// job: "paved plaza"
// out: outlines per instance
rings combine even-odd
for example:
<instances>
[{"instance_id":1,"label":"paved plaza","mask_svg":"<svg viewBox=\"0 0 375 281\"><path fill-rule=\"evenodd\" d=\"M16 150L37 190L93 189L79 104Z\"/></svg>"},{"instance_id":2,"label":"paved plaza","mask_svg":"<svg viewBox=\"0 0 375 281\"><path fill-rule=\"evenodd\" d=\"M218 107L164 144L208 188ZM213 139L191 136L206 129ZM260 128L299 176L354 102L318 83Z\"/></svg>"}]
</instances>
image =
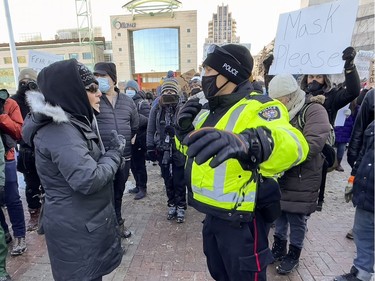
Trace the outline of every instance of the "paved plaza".
<instances>
[{"instance_id":1,"label":"paved plaza","mask_svg":"<svg viewBox=\"0 0 375 281\"><path fill-rule=\"evenodd\" d=\"M123 244L126 249L121 265L113 272L102 279L106 281L196 281L213 280L208 272L204 255L202 249L202 238L201 234L203 215L189 207L186 216L186 222L182 224L166 220L166 197L158 166L153 166L149 162L148 167L149 182L148 187L148 197L139 201L133 200L133 195L126 192L123 198L123 213L126 220L125 224L129 227L133 234L130 239L123 240ZM344 163L345 172L332 172L328 175L325 201L322 212L314 212L308 221L308 231L306 236L304 248L301 255L299 268L291 274L287 276L278 275L275 270L275 265L269 265L267 274L270 281L325 281L332 280L335 275L342 274L350 269L355 252L354 242L345 238L347 231L352 227L354 216L354 209L351 203L345 203L343 191L350 172L348 164ZM14 281L53 281L44 237L32 232L26 235L28 250L24 255L16 257L8 256L6 265ZM23 180L20 176L20 190L26 211ZM135 183L131 176L127 185L127 190ZM273 238L273 229L269 237L271 246Z\"/></svg>"}]
</instances>

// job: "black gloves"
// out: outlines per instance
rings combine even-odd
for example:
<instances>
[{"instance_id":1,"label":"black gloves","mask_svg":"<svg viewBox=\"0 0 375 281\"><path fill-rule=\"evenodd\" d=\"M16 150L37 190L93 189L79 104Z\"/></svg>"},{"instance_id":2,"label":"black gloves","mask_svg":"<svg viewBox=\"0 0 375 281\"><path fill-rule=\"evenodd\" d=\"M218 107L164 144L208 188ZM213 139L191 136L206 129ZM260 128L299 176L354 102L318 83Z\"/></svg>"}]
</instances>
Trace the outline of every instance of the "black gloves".
<instances>
[{"instance_id":1,"label":"black gloves","mask_svg":"<svg viewBox=\"0 0 375 281\"><path fill-rule=\"evenodd\" d=\"M0 186L0 207L6 206L5 205L5 193L4 186Z\"/></svg>"},{"instance_id":2,"label":"black gloves","mask_svg":"<svg viewBox=\"0 0 375 281\"><path fill-rule=\"evenodd\" d=\"M213 168L218 166L229 158L235 158L241 161L249 161L249 144L241 134L236 134L226 131L219 130L212 128L203 128L188 135L184 140L184 142L188 147L187 153L189 157L195 157L195 162L200 165L212 157L214 157L209 164Z\"/></svg>"},{"instance_id":3,"label":"black gloves","mask_svg":"<svg viewBox=\"0 0 375 281\"><path fill-rule=\"evenodd\" d=\"M214 157L209 164L212 168L217 167L229 158L236 158L240 163L243 169L247 170L251 170L255 168L261 163L267 160L272 153L273 149L273 140L271 132L267 128L261 127L248 129L238 134L233 133L228 131L224 131L209 127L204 128L193 132L186 136L183 143L188 146L187 153L189 157L195 157L195 162L199 165L205 162L212 157Z\"/></svg>"},{"instance_id":4,"label":"black gloves","mask_svg":"<svg viewBox=\"0 0 375 281\"><path fill-rule=\"evenodd\" d=\"M350 70L354 68L354 59L356 55L356 52L354 48L352 47L347 47L343 52L342 59L345 60L344 69L346 70Z\"/></svg>"},{"instance_id":5,"label":"black gloves","mask_svg":"<svg viewBox=\"0 0 375 281\"><path fill-rule=\"evenodd\" d=\"M274 58L273 54L270 54L265 60L264 58L263 65L264 67L268 74L268 71L270 67L271 66L274 59Z\"/></svg>"},{"instance_id":6,"label":"black gloves","mask_svg":"<svg viewBox=\"0 0 375 281\"><path fill-rule=\"evenodd\" d=\"M116 130L112 130L111 133L111 138L110 143L109 150L115 150L117 151L122 155L125 148L126 142L126 141L123 135L119 135Z\"/></svg>"},{"instance_id":7,"label":"black gloves","mask_svg":"<svg viewBox=\"0 0 375 281\"><path fill-rule=\"evenodd\" d=\"M157 160L157 152L155 148L153 147L147 147L147 156L146 154L147 160L149 160L153 162Z\"/></svg>"},{"instance_id":8,"label":"black gloves","mask_svg":"<svg viewBox=\"0 0 375 281\"><path fill-rule=\"evenodd\" d=\"M190 128L194 129L191 127L194 120L194 119L200 111L202 107L202 106L199 102L199 98L194 98L190 99L182 106L178 112L177 116L176 121L178 128L184 131L189 129Z\"/></svg>"},{"instance_id":9,"label":"black gloves","mask_svg":"<svg viewBox=\"0 0 375 281\"><path fill-rule=\"evenodd\" d=\"M165 134L171 136L169 137L174 137L175 133L174 127L170 125L167 125L165 128Z\"/></svg>"}]
</instances>

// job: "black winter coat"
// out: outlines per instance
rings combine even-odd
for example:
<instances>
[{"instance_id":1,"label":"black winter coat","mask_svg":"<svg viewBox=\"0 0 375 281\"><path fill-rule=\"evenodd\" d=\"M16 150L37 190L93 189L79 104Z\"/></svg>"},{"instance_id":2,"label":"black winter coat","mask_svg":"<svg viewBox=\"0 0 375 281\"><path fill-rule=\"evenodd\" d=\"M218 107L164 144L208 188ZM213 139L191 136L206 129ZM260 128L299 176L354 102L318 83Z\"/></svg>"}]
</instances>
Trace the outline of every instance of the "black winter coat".
<instances>
[{"instance_id":1,"label":"black winter coat","mask_svg":"<svg viewBox=\"0 0 375 281\"><path fill-rule=\"evenodd\" d=\"M144 93L141 91L134 95L133 100L136 106L139 116L139 127L137 131L137 134L133 148L141 148L145 150L146 150L146 144L147 126L150 113L150 107L151 107Z\"/></svg>"},{"instance_id":2,"label":"black winter coat","mask_svg":"<svg viewBox=\"0 0 375 281\"><path fill-rule=\"evenodd\" d=\"M359 111L356 118L352 132L348 148L347 155L347 160L351 167L354 167L354 164L358 157L363 143L363 137L365 130L368 126L374 119L374 88L373 90L368 91L362 103Z\"/></svg>"},{"instance_id":3,"label":"black winter coat","mask_svg":"<svg viewBox=\"0 0 375 281\"><path fill-rule=\"evenodd\" d=\"M359 95L360 91L360 81L356 67L349 73L345 71L345 82L346 88L331 88L330 82L327 77L326 80L325 91L314 93L314 95L320 94L325 96L325 101L323 105L326 109L328 113L330 123L334 128L334 124L337 114L338 110L345 106L352 101ZM302 78L301 85L301 89L307 92L307 74Z\"/></svg>"},{"instance_id":4,"label":"black winter coat","mask_svg":"<svg viewBox=\"0 0 375 281\"><path fill-rule=\"evenodd\" d=\"M111 130L115 130L120 134L124 136L127 144L123 155L126 159L131 157L131 140L136 133L138 129L139 123L139 118L136 106L131 98L122 93L119 93L117 99L116 103L114 108L104 93L102 96L100 102L100 113L97 117L97 121L100 134L106 151L107 151L110 144L111 134Z\"/></svg>"},{"instance_id":5,"label":"black winter coat","mask_svg":"<svg viewBox=\"0 0 375 281\"><path fill-rule=\"evenodd\" d=\"M54 280L59 281L89 281L110 273L120 264L123 254L113 202L113 180L120 163L120 154L112 150L103 155L99 149L97 136L88 124L80 121L57 106L45 105L43 95L37 92L28 95L34 113L26 118L23 128L23 138L30 146L35 144L35 151L36 167L45 191L45 200L41 222L44 232ZM82 93L86 94L82 85Z\"/></svg>"},{"instance_id":6,"label":"black winter coat","mask_svg":"<svg viewBox=\"0 0 375 281\"><path fill-rule=\"evenodd\" d=\"M355 179L353 185L353 205L359 208L367 211L374 212L374 125L375 121L373 120L368 126L364 132L363 145L358 158L352 171L352 175L354 175Z\"/></svg>"}]
</instances>

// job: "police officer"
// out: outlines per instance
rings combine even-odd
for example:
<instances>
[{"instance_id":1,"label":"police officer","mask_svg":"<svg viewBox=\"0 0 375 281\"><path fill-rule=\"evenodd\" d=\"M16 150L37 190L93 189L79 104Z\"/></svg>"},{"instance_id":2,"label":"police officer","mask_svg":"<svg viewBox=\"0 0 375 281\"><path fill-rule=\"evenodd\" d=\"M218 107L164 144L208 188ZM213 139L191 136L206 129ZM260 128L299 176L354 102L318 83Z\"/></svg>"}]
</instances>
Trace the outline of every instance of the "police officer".
<instances>
[{"instance_id":1,"label":"police officer","mask_svg":"<svg viewBox=\"0 0 375 281\"><path fill-rule=\"evenodd\" d=\"M188 201L197 210L206 214L203 227L203 248L211 276L216 280L228 281L257 280L266 280L266 267L274 260L268 245L269 224L280 215L280 190L274 176L300 163L307 157L308 145L302 134L290 125L288 112L280 102L255 92L249 80L253 66L253 59L248 49L240 45L229 44L221 47L214 45L209 47L207 57L203 63L202 87L209 104L209 111L202 114L193 122L202 108L198 99L190 99L178 112L176 122L176 146L188 156L185 168L186 181L188 186Z\"/></svg>"}]
</instances>

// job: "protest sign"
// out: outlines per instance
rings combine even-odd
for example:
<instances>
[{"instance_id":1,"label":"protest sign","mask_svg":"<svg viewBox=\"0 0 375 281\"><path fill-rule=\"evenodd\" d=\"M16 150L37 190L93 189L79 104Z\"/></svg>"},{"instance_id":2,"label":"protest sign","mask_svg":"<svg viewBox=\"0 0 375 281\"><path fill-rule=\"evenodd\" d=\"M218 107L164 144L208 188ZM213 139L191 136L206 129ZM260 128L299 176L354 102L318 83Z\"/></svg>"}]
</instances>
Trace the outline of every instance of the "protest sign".
<instances>
[{"instance_id":1,"label":"protest sign","mask_svg":"<svg viewBox=\"0 0 375 281\"><path fill-rule=\"evenodd\" d=\"M333 74L342 72L344 63L342 59L342 51L351 44L351 38L355 23L358 7L358 0L340 0L329 3L313 6L296 11L280 15L275 42L274 53L274 60L270 69L269 74L273 75L281 73L300 74Z\"/></svg>"},{"instance_id":2,"label":"protest sign","mask_svg":"<svg viewBox=\"0 0 375 281\"><path fill-rule=\"evenodd\" d=\"M29 58L28 65L29 67L34 69L36 72L40 72L40 70L49 65L57 61L60 61L64 59L64 55L57 55L39 51L29 50Z\"/></svg>"},{"instance_id":3,"label":"protest sign","mask_svg":"<svg viewBox=\"0 0 375 281\"><path fill-rule=\"evenodd\" d=\"M370 68L371 62L374 58L374 52L372 51L365 51L362 50L358 51L354 61L355 64L360 78L362 80L368 81L370 77Z\"/></svg>"}]
</instances>

